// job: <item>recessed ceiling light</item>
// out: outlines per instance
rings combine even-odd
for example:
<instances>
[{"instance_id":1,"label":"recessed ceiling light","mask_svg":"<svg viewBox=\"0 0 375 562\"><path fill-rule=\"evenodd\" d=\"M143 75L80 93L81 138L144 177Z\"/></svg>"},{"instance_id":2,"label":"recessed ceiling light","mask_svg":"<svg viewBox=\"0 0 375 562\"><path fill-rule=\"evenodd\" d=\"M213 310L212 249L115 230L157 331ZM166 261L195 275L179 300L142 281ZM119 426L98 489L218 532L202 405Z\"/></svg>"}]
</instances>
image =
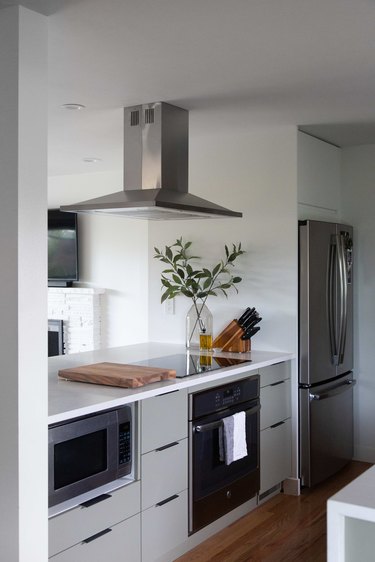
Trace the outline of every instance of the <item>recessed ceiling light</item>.
<instances>
[{"instance_id":1,"label":"recessed ceiling light","mask_svg":"<svg viewBox=\"0 0 375 562\"><path fill-rule=\"evenodd\" d=\"M94 157L84 157L82 160L87 163L93 163L100 162L101 160L100 158Z\"/></svg>"},{"instance_id":2,"label":"recessed ceiling light","mask_svg":"<svg viewBox=\"0 0 375 562\"><path fill-rule=\"evenodd\" d=\"M61 106L63 109L70 110L81 110L85 108L85 106L81 104L73 103L66 103L68 104L64 104Z\"/></svg>"}]
</instances>

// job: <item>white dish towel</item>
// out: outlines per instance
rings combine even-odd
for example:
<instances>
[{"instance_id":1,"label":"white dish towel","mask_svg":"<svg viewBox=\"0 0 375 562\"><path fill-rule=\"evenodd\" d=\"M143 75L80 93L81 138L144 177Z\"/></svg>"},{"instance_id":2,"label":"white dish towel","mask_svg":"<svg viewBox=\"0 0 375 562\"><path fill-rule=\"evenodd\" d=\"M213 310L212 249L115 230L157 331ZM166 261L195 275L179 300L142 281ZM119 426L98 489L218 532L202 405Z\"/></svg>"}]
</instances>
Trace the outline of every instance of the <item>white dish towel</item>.
<instances>
[{"instance_id":1,"label":"white dish towel","mask_svg":"<svg viewBox=\"0 0 375 562\"><path fill-rule=\"evenodd\" d=\"M248 453L246 439L246 413L243 411L223 419L223 424L219 431L219 446L220 460L225 461L225 465L229 465L233 462L245 457Z\"/></svg>"}]
</instances>

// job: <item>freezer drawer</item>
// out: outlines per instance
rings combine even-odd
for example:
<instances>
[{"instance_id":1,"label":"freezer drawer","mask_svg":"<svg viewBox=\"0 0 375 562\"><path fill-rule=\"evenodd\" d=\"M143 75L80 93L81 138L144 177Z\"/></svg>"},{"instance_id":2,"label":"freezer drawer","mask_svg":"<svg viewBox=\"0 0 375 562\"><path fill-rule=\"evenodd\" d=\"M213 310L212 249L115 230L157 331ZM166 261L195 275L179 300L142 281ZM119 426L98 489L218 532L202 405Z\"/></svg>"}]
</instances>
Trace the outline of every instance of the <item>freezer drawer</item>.
<instances>
[{"instance_id":1,"label":"freezer drawer","mask_svg":"<svg viewBox=\"0 0 375 562\"><path fill-rule=\"evenodd\" d=\"M351 460L353 455L353 387L355 383L350 374L330 383L307 389L300 389L299 394L300 406L300 473L302 486L312 486L322 481L335 473Z\"/></svg>"}]
</instances>

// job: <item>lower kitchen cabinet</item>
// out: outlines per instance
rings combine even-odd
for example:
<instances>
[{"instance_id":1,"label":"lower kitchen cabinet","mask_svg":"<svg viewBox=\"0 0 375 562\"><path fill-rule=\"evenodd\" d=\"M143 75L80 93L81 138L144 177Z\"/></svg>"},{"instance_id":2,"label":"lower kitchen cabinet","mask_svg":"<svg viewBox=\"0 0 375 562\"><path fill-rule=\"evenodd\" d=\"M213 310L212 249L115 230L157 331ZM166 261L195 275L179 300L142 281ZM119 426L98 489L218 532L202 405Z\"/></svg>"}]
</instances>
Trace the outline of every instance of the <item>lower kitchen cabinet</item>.
<instances>
[{"instance_id":1,"label":"lower kitchen cabinet","mask_svg":"<svg viewBox=\"0 0 375 562\"><path fill-rule=\"evenodd\" d=\"M260 467L261 471L260 484L260 495L278 485L285 479L289 477L291 472L291 397L290 374L290 362L284 362L260 369L261 379L260 400L261 404L260 423Z\"/></svg>"},{"instance_id":2,"label":"lower kitchen cabinet","mask_svg":"<svg viewBox=\"0 0 375 562\"><path fill-rule=\"evenodd\" d=\"M174 560L167 554L186 541L188 536L188 496L187 492L188 482L187 406L187 390L181 390L145 400L141 404L142 433L141 478L141 510L142 562L168 562Z\"/></svg>"},{"instance_id":3,"label":"lower kitchen cabinet","mask_svg":"<svg viewBox=\"0 0 375 562\"><path fill-rule=\"evenodd\" d=\"M187 438L179 441L173 442L148 453L142 456L142 478L141 482L142 492L142 500L141 502L142 510L146 509L169 497L173 496L176 492L187 489L187 473L188 467Z\"/></svg>"},{"instance_id":4,"label":"lower kitchen cabinet","mask_svg":"<svg viewBox=\"0 0 375 562\"><path fill-rule=\"evenodd\" d=\"M138 527L137 532L133 533L136 524L132 517L140 512L140 482L134 482L105 494L100 495L92 500L82 504L49 519L49 556L53 561L82 562L97 560L92 558L86 558L86 552L90 552L97 545L105 544L114 541L114 549L118 548L116 538L120 532L118 524L122 524L123 532L128 536L127 523L129 521L130 534L132 547L132 552L140 552L140 524L138 516ZM124 550L124 544L122 544L120 552ZM129 558L129 562L133 562L133 558ZM135 556L134 561L140 559Z\"/></svg>"},{"instance_id":5,"label":"lower kitchen cabinet","mask_svg":"<svg viewBox=\"0 0 375 562\"><path fill-rule=\"evenodd\" d=\"M280 422L273 427L269 427L261 431L260 463L261 469L261 493L268 490L290 476L291 466L291 422L290 418Z\"/></svg>"},{"instance_id":6,"label":"lower kitchen cabinet","mask_svg":"<svg viewBox=\"0 0 375 562\"><path fill-rule=\"evenodd\" d=\"M168 552L182 544L188 539L188 502L187 489L169 497L142 512L142 562L171 562L174 558L168 556ZM173 471L173 466L169 468Z\"/></svg>"},{"instance_id":7,"label":"lower kitchen cabinet","mask_svg":"<svg viewBox=\"0 0 375 562\"><path fill-rule=\"evenodd\" d=\"M50 558L51 562L101 562L106 561L110 562L114 561L125 562L141 562L140 541L140 515L138 514L114 526L103 530L98 534L88 538L76 545Z\"/></svg>"}]
</instances>

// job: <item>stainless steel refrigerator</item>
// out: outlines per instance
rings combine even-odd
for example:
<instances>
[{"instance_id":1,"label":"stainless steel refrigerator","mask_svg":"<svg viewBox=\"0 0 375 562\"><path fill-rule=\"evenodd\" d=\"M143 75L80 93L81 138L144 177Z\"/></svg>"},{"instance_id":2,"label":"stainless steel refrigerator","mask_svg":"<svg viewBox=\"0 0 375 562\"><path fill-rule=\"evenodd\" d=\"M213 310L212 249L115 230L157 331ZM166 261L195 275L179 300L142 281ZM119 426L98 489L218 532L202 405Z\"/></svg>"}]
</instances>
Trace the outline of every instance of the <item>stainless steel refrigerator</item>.
<instances>
[{"instance_id":1,"label":"stainless steel refrigerator","mask_svg":"<svg viewBox=\"0 0 375 562\"><path fill-rule=\"evenodd\" d=\"M312 486L324 480L342 468L353 457L353 372L353 326L352 259L353 253L352 228L346 225L308 220L299 222L299 469L302 486Z\"/></svg>"}]
</instances>

